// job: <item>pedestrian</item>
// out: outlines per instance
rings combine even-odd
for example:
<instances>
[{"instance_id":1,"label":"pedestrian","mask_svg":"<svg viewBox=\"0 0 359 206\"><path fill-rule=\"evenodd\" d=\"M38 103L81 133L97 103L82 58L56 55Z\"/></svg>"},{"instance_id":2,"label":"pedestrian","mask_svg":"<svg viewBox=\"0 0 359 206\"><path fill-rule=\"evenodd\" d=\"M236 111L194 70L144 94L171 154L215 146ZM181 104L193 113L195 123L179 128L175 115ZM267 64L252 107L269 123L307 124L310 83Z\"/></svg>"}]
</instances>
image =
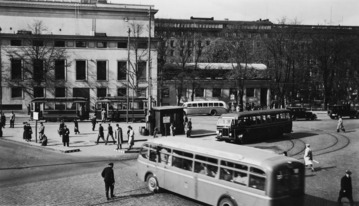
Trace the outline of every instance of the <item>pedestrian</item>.
<instances>
[{"instance_id":1,"label":"pedestrian","mask_svg":"<svg viewBox=\"0 0 359 206\"><path fill-rule=\"evenodd\" d=\"M64 125L63 134L62 136L63 146L65 146L69 147L69 138L70 130L66 127L68 126Z\"/></svg>"},{"instance_id":2,"label":"pedestrian","mask_svg":"<svg viewBox=\"0 0 359 206\"><path fill-rule=\"evenodd\" d=\"M304 153L304 157L305 165L306 167L310 167L313 173L315 170L313 166L313 156L312 151L310 147L310 144L306 144L306 148Z\"/></svg>"},{"instance_id":3,"label":"pedestrian","mask_svg":"<svg viewBox=\"0 0 359 206\"><path fill-rule=\"evenodd\" d=\"M10 128L14 128L15 119L15 115L13 111L12 112L10 115Z\"/></svg>"},{"instance_id":4,"label":"pedestrian","mask_svg":"<svg viewBox=\"0 0 359 206\"><path fill-rule=\"evenodd\" d=\"M134 144L134 132L131 126L128 126L128 133L127 131L128 135L128 142L129 146L128 151L131 150Z\"/></svg>"},{"instance_id":5,"label":"pedestrian","mask_svg":"<svg viewBox=\"0 0 359 206\"><path fill-rule=\"evenodd\" d=\"M183 119L183 123L185 127L186 126L188 121L188 118L186 113L184 113Z\"/></svg>"},{"instance_id":6,"label":"pedestrian","mask_svg":"<svg viewBox=\"0 0 359 206\"><path fill-rule=\"evenodd\" d=\"M101 114L101 118L103 124L106 120L106 113L105 109L102 109Z\"/></svg>"},{"instance_id":7,"label":"pedestrian","mask_svg":"<svg viewBox=\"0 0 359 206\"><path fill-rule=\"evenodd\" d=\"M189 117L189 119L186 126L186 135L187 137L191 137L192 125L191 119Z\"/></svg>"},{"instance_id":8,"label":"pedestrian","mask_svg":"<svg viewBox=\"0 0 359 206\"><path fill-rule=\"evenodd\" d=\"M47 136L45 134L43 135L41 141L42 139L41 146L47 146L48 140Z\"/></svg>"},{"instance_id":9,"label":"pedestrian","mask_svg":"<svg viewBox=\"0 0 359 206\"><path fill-rule=\"evenodd\" d=\"M340 132L341 129L344 133L345 132L345 128L344 128L342 116L339 115L338 117L337 132Z\"/></svg>"},{"instance_id":10,"label":"pedestrian","mask_svg":"<svg viewBox=\"0 0 359 206\"><path fill-rule=\"evenodd\" d=\"M100 123L99 125L99 131L97 140L96 144L97 144L99 143L99 139L102 138L105 143L104 134L104 129L102 125Z\"/></svg>"},{"instance_id":11,"label":"pedestrian","mask_svg":"<svg viewBox=\"0 0 359 206\"><path fill-rule=\"evenodd\" d=\"M0 137L4 136L3 135L2 127L0 127Z\"/></svg>"},{"instance_id":12,"label":"pedestrian","mask_svg":"<svg viewBox=\"0 0 359 206\"><path fill-rule=\"evenodd\" d=\"M5 128L6 122L6 118L4 114L5 113L1 113L1 125L4 129Z\"/></svg>"},{"instance_id":13,"label":"pedestrian","mask_svg":"<svg viewBox=\"0 0 359 206\"><path fill-rule=\"evenodd\" d=\"M64 128L65 125L64 120L61 120L58 131L59 136L62 137Z\"/></svg>"},{"instance_id":14,"label":"pedestrian","mask_svg":"<svg viewBox=\"0 0 359 206\"><path fill-rule=\"evenodd\" d=\"M122 128L118 126L120 125L118 124L116 124L116 131L115 136L117 139L117 150L122 149L123 137Z\"/></svg>"},{"instance_id":15,"label":"pedestrian","mask_svg":"<svg viewBox=\"0 0 359 206\"><path fill-rule=\"evenodd\" d=\"M111 125L112 124L108 124L108 135L107 136L105 145L107 145L109 136L111 136L114 144L116 144L116 142L113 135L113 129Z\"/></svg>"},{"instance_id":16,"label":"pedestrian","mask_svg":"<svg viewBox=\"0 0 359 206\"><path fill-rule=\"evenodd\" d=\"M108 166L109 167L104 168L104 169L101 174L101 175L104 179L105 184L105 188L106 196L107 200L110 200L109 195L109 189L110 191L111 198L113 198L115 197L114 192L114 187L115 181L113 169L113 163L109 163Z\"/></svg>"},{"instance_id":17,"label":"pedestrian","mask_svg":"<svg viewBox=\"0 0 359 206\"><path fill-rule=\"evenodd\" d=\"M33 134L32 129L30 123L27 123L27 141L31 141L32 137L32 132Z\"/></svg>"},{"instance_id":18,"label":"pedestrian","mask_svg":"<svg viewBox=\"0 0 359 206\"><path fill-rule=\"evenodd\" d=\"M158 128L156 127L155 126L153 134L153 138L157 138L158 132Z\"/></svg>"},{"instance_id":19,"label":"pedestrian","mask_svg":"<svg viewBox=\"0 0 359 206\"><path fill-rule=\"evenodd\" d=\"M339 205L343 205L341 204L341 200L344 196L345 197L349 200L351 206L355 205L354 204L354 203L352 195L352 185L351 174L352 174L350 170L346 170L346 174L341 178L340 190L338 200L337 200Z\"/></svg>"},{"instance_id":20,"label":"pedestrian","mask_svg":"<svg viewBox=\"0 0 359 206\"><path fill-rule=\"evenodd\" d=\"M92 130L93 132L95 130L96 122L97 124L96 115L94 115L91 120L92 126Z\"/></svg>"},{"instance_id":21,"label":"pedestrian","mask_svg":"<svg viewBox=\"0 0 359 206\"><path fill-rule=\"evenodd\" d=\"M27 140L27 132L28 134L27 127L27 122L23 122L23 138L26 142Z\"/></svg>"},{"instance_id":22,"label":"pedestrian","mask_svg":"<svg viewBox=\"0 0 359 206\"><path fill-rule=\"evenodd\" d=\"M78 123L77 119L75 117L74 122L74 133L76 134L80 134Z\"/></svg>"},{"instance_id":23,"label":"pedestrian","mask_svg":"<svg viewBox=\"0 0 359 206\"><path fill-rule=\"evenodd\" d=\"M32 114L31 113L30 104L28 104L27 107L28 115Z\"/></svg>"},{"instance_id":24,"label":"pedestrian","mask_svg":"<svg viewBox=\"0 0 359 206\"><path fill-rule=\"evenodd\" d=\"M39 138L41 143L42 137L44 135L45 125L44 127L43 122L40 122L39 133Z\"/></svg>"},{"instance_id":25,"label":"pedestrian","mask_svg":"<svg viewBox=\"0 0 359 206\"><path fill-rule=\"evenodd\" d=\"M176 129L173 123L171 123L170 128L170 134L171 136L175 136L175 129Z\"/></svg>"}]
</instances>

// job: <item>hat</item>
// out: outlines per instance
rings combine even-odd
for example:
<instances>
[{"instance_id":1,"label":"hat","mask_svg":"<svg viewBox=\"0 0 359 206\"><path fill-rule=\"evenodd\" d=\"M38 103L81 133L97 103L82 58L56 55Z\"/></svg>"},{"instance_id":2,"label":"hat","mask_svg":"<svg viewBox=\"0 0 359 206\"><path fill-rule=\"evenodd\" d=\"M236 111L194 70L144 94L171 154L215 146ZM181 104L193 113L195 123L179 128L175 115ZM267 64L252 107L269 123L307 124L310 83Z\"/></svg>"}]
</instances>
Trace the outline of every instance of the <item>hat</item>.
<instances>
[{"instance_id":1,"label":"hat","mask_svg":"<svg viewBox=\"0 0 359 206\"><path fill-rule=\"evenodd\" d=\"M306 144L307 147L311 146L309 145L311 144Z\"/></svg>"},{"instance_id":2,"label":"hat","mask_svg":"<svg viewBox=\"0 0 359 206\"><path fill-rule=\"evenodd\" d=\"M113 163L109 163L108 165L113 166L114 164Z\"/></svg>"},{"instance_id":3,"label":"hat","mask_svg":"<svg viewBox=\"0 0 359 206\"><path fill-rule=\"evenodd\" d=\"M353 173L349 170L346 170L346 174L347 174L351 175Z\"/></svg>"}]
</instances>

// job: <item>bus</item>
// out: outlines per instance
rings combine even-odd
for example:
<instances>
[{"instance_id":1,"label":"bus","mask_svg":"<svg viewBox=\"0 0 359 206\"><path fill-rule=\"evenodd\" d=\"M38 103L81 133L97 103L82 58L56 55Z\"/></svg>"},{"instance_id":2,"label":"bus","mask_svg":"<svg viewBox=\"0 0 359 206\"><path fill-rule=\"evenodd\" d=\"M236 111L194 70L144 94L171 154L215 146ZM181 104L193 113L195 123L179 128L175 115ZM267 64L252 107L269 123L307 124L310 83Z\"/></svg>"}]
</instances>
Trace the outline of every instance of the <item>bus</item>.
<instances>
[{"instance_id":1,"label":"bus","mask_svg":"<svg viewBox=\"0 0 359 206\"><path fill-rule=\"evenodd\" d=\"M96 117L100 119L102 110L105 110L106 120L109 121L127 121L127 111L128 113L128 119L135 121L144 121L147 114L147 109L148 109L147 105L148 103L146 98L139 97L129 98L129 102L130 106L128 109L127 104L127 97L123 96L113 96L109 97L105 97L99 98L96 102L95 111Z\"/></svg>"},{"instance_id":2,"label":"bus","mask_svg":"<svg viewBox=\"0 0 359 206\"><path fill-rule=\"evenodd\" d=\"M232 142L242 144L253 141L260 141L266 139L277 137L281 137L285 133L292 133L292 121L290 111L285 109L273 109L271 110L261 110L241 112L230 113L221 115L217 122L216 138L219 140L224 140L228 142Z\"/></svg>"},{"instance_id":3,"label":"bus","mask_svg":"<svg viewBox=\"0 0 359 206\"><path fill-rule=\"evenodd\" d=\"M223 114L228 112L229 108L229 106L223 101L193 101L191 102L186 102L183 104L184 110L184 112L188 115L210 115L214 116Z\"/></svg>"},{"instance_id":4,"label":"bus","mask_svg":"<svg viewBox=\"0 0 359 206\"><path fill-rule=\"evenodd\" d=\"M31 112L31 116L35 112L39 112L39 120L54 121L64 120L65 121L72 121L76 119L84 120L89 118L89 110L88 106L89 102L88 102L87 98L79 97L64 97L46 98L43 97L39 98L34 98L31 102L30 108Z\"/></svg>"},{"instance_id":5,"label":"bus","mask_svg":"<svg viewBox=\"0 0 359 206\"><path fill-rule=\"evenodd\" d=\"M305 167L301 162L293 158L277 154L271 151L250 147L238 145L228 144L220 142L196 139L176 138L167 138L163 137L150 140L144 143L140 151L137 161L137 177L146 182L148 189L152 192L156 192L161 188L165 189L210 205L227 206L243 205L250 206L299 206L303 205L305 190Z\"/></svg>"}]
</instances>

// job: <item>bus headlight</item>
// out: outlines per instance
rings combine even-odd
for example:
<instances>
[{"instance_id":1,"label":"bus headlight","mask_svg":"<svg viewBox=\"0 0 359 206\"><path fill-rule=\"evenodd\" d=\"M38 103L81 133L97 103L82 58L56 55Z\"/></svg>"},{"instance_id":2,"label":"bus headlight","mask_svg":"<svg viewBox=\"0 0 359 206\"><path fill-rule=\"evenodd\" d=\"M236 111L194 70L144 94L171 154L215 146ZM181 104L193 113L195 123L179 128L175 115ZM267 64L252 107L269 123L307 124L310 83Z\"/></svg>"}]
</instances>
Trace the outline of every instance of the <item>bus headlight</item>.
<instances>
[{"instance_id":1,"label":"bus headlight","mask_svg":"<svg viewBox=\"0 0 359 206\"><path fill-rule=\"evenodd\" d=\"M220 134L219 130L217 130L216 133L217 135Z\"/></svg>"}]
</instances>

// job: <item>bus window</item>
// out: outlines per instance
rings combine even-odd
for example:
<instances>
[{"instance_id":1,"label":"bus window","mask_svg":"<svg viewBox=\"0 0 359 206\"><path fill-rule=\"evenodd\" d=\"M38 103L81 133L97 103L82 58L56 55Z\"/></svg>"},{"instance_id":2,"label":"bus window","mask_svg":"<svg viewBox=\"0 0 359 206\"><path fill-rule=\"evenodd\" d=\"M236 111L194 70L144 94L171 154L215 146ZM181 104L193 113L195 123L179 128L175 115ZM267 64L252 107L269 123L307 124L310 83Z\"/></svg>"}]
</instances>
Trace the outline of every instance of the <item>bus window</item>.
<instances>
[{"instance_id":1,"label":"bus window","mask_svg":"<svg viewBox=\"0 0 359 206\"><path fill-rule=\"evenodd\" d=\"M288 194L290 185L289 176L289 171L287 170L279 170L281 171L277 171L275 178L275 182L276 187L275 191L276 195L278 195L279 196Z\"/></svg>"},{"instance_id":2,"label":"bus window","mask_svg":"<svg viewBox=\"0 0 359 206\"><path fill-rule=\"evenodd\" d=\"M194 103L193 102L192 107L198 107L197 104L198 103Z\"/></svg>"},{"instance_id":3,"label":"bus window","mask_svg":"<svg viewBox=\"0 0 359 206\"><path fill-rule=\"evenodd\" d=\"M172 166L185 170L190 171L192 171L192 162L194 161L190 160L184 158L173 156L172 159Z\"/></svg>"},{"instance_id":4,"label":"bus window","mask_svg":"<svg viewBox=\"0 0 359 206\"><path fill-rule=\"evenodd\" d=\"M220 176L219 178L226 181L232 181L232 179L233 171L225 168L221 168L220 171Z\"/></svg>"},{"instance_id":5,"label":"bus window","mask_svg":"<svg viewBox=\"0 0 359 206\"><path fill-rule=\"evenodd\" d=\"M204 163L199 162L195 162L194 172L197 173L205 175L212 177L215 177L217 175L218 167L213 165L211 165Z\"/></svg>"},{"instance_id":6,"label":"bus window","mask_svg":"<svg viewBox=\"0 0 359 206\"><path fill-rule=\"evenodd\" d=\"M221 107L224 107L223 103L219 103L220 108Z\"/></svg>"},{"instance_id":7,"label":"bus window","mask_svg":"<svg viewBox=\"0 0 359 206\"><path fill-rule=\"evenodd\" d=\"M256 176L254 175L250 175L249 182L249 187L264 191L265 185L265 178L263 177Z\"/></svg>"},{"instance_id":8,"label":"bus window","mask_svg":"<svg viewBox=\"0 0 359 206\"><path fill-rule=\"evenodd\" d=\"M198 103L198 107L203 107L203 104L202 103Z\"/></svg>"},{"instance_id":9,"label":"bus window","mask_svg":"<svg viewBox=\"0 0 359 206\"><path fill-rule=\"evenodd\" d=\"M158 155L156 151L152 150L150 150L149 153L149 160L153 162L157 162L157 157Z\"/></svg>"},{"instance_id":10,"label":"bus window","mask_svg":"<svg viewBox=\"0 0 359 206\"><path fill-rule=\"evenodd\" d=\"M203 155L196 155L196 159L212 163L217 164L218 164L218 160L214 158L202 156Z\"/></svg>"},{"instance_id":11,"label":"bus window","mask_svg":"<svg viewBox=\"0 0 359 206\"><path fill-rule=\"evenodd\" d=\"M219 105L218 101L217 103L216 101L214 104L215 107L218 107Z\"/></svg>"},{"instance_id":12,"label":"bus window","mask_svg":"<svg viewBox=\"0 0 359 206\"><path fill-rule=\"evenodd\" d=\"M208 103L203 103L203 107L208 107Z\"/></svg>"},{"instance_id":13,"label":"bus window","mask_svg":"<svg viewBox=\"0 0 359 206\"><path fill-rule=\"evenodd\" d=\"M184 107L192 107L192 104L190 103L186 104L185 103Z\"/></svg>"},{"instance_id":14,"label":"bus window","mask_svg":"<svg viewBox=\"0 0 359 206\"><path fill-rule=\"evenodd\" d=\"M171 149L167 148L158 147L157 149L160 155L159 154L159 159L158 163L159 162L165 165L171 165L171 158L170 160Z\"/></svg>"},{"instance_id":15,"label":"bus window","mask_svg":"<svg viewBox=\"0 0 359 206\"><path fill-rule=\"evenodd\" d=\"M209 107L213 107L214 105L213 101L212 103L211 101L209 104Z\"/></svg>"},{"instance_id":16,"label":"bus window","mask_svg":"<svg viewBox=\"0 0 359 206\"><path fill-rule=\"evenodd\" d=\"M142 157L147 159L148 157L148 147L147 146L149 145L144 145L141 150L140 153L140 154Z\"/></svg>"},{"instance_id":17,"label":"bus window","mask_svg":"<svg viewBox=\"0 0 359 206\"><path fill-rule=\"evenodd\" d=\"M262 170L257 168L251 167L250 169L250 173L251 172L256 174L265 175L265 172Z\"/></svg>"},{"instance_id":18,"label":"bus window","mask_svg":"<svg viewBox=\"0 0 359 206\"><path fill-rule=\"evenodd\" d=\"M233 182L239 184L243 185L247 185L248 183L248 174L242 172L234 171L233 176Z\"/></svg>"},{"instance_id":19,"label":"bus window","mask_svg":"<svg viewBox=\"0 0 359 206\"><path fill-rule=\"evenodd\" d=\"M221 161L221 165L224 165L225 166L234 168L246 171L248 170L248 166L236 163L234 163L226 161Z\"/></svg>"}]
</instances>

